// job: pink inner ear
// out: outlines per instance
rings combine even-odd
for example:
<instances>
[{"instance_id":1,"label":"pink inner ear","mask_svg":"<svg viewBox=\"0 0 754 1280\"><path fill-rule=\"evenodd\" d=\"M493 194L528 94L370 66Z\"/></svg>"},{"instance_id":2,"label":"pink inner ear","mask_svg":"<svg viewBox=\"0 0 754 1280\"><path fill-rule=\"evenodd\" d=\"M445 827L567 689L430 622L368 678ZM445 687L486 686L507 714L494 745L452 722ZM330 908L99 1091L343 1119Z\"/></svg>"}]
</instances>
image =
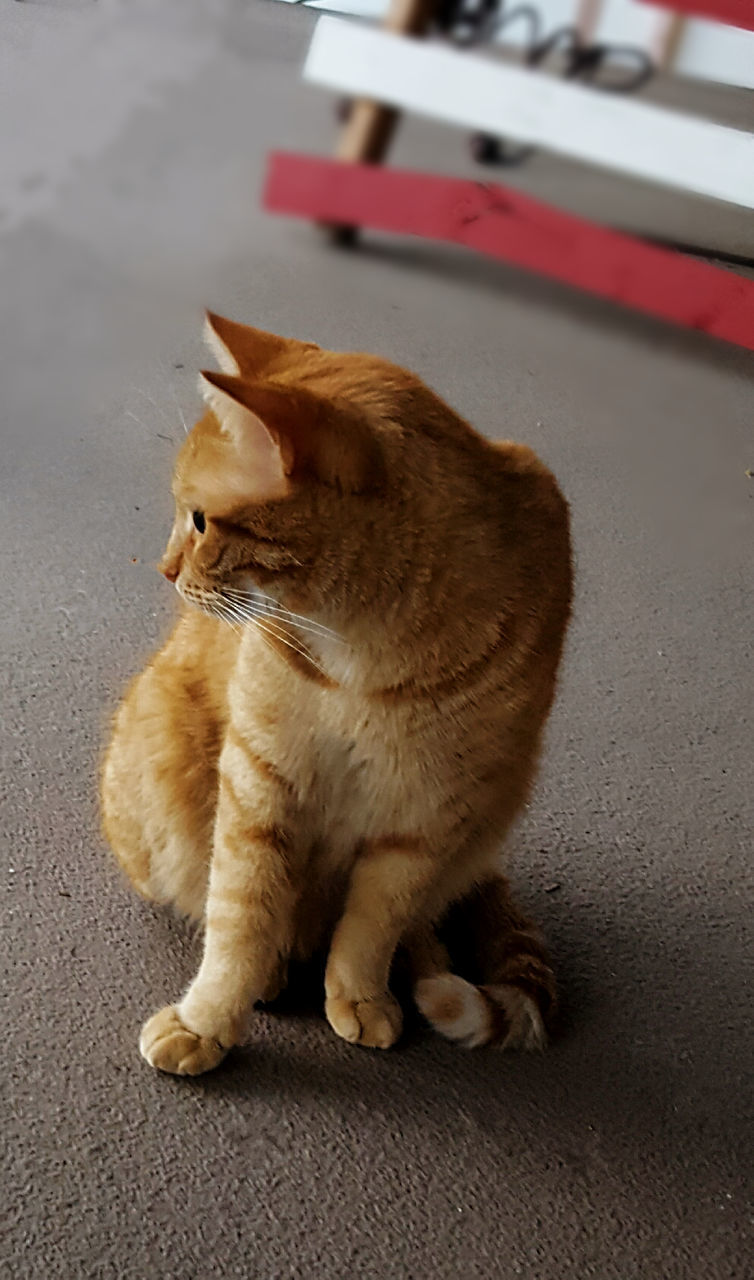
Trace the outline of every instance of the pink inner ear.
<instances>
[{"instance_id":1,"label":"pink inner ear","mask_svg":"<svg viewBox=\"0 0 754 1280\"><path fill-rule=\"evenodd\" d=\"M276 437L257 416L241 406L234 406L237 410L237 420L230 433L244 478L248 477L255 487L263 488L266 500L284 496L289 490L288 473L284 449Z\"/></svg>"},{"instance_id":2,"label":"pink inner ear","mask_svg":"<svg viewBox=\"0 0 754 1280\"><path fill-rule=\"evenodd\" d=\"M202 395L219 423L222 432L232 446L232 455L225 454L223 484L235 494L241 494L253 500L269 500L284 496L289 490L288 474L292 461L277 435L270 430L260 418L236 398L233 387L229 390L217 385L220 375L203 375L200 384ZM224 382L236 381L225 378Z\"/></svg>"}]
</instances>

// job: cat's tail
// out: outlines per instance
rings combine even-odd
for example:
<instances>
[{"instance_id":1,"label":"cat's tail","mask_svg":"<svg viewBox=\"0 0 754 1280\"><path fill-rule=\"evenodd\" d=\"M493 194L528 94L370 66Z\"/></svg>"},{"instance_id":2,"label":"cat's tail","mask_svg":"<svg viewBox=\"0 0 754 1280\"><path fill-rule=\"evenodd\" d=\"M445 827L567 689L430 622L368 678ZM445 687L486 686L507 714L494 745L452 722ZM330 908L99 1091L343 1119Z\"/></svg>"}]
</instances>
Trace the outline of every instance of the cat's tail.
<instances>
[{"instance_id":1,"label":"cat's tail","mask_svg":"<svg viewBox=\"0 0 754 1280\"><path fill-rule=\"evenodd\" d=\"M447 950L430 929L413 939L410 948L414 979L414 998L421 1013L440 1034L470 1049L498 1041L504 1048L543 1049L547 1041L547 1027L556 1006L555 978L539 931L514 907L505 877L497 876L481 885L452 911L451 943L454 935L476 981L472 982L452 971Z\"/></svg>"},{"instance_id":2,"label":"cat's tail","mask_svg":"<svg viewBox=\"0 0 754 1280\"><path fill-rule=\"evenodd\" d=\"M414 988L414 997L419 1010L437 1032L467 1048L474 1048L501 1041L503 1048L543 1049L548 1041L545 1022L538 1000L513 983L474 985L454 972L447 972L419 979Z\"/></svg>"}]
</instances>

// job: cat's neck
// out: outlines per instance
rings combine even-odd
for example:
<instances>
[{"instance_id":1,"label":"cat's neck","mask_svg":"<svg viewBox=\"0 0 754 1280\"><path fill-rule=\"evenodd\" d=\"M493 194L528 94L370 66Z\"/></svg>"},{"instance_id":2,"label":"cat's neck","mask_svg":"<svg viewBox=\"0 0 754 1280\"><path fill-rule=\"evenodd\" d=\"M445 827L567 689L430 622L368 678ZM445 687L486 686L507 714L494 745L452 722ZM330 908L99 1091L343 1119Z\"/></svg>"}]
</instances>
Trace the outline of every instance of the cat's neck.
<instances>
[{"instance_id":1,"label":"cat's neck","mask_svg":"<svg viewBox=\"0 0 754 1280\"><path fill-rule=\"evenodd\" d=\"M365 693L407 686L430 686L473 664L498 644L506 623L505 593L488 577L488 589L481 593L473 585L461 556L455 568L447 555L433 574L426 560L407 576L401 592L381 599L377 590L365 608L364 600L331 602L327 611L301 607L298 623L288 622L286 626L297 648L307 653L322 675L335 685ZM490 609L490 598L499 605Z\"/></svg>"}]
</instances>

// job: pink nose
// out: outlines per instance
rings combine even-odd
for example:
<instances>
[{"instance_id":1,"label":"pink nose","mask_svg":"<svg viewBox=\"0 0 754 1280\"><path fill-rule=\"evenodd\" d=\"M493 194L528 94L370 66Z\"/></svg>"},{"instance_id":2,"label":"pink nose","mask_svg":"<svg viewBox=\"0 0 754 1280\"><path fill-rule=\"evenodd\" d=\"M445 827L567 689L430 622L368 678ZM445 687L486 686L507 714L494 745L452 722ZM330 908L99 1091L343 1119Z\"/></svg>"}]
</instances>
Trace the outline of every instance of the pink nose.
<instances>
[{"instance_id":1,"label":"pink nose","mask_svg":"<svg viewBox=\"0 0 754 1280\"><path fill-rule=\"evenodd\" d=\"M159 565L159 569L169 582L175 583L180 573L180 562L174 560L166 563L164 562Z\"/></svg>"}]
</instances>

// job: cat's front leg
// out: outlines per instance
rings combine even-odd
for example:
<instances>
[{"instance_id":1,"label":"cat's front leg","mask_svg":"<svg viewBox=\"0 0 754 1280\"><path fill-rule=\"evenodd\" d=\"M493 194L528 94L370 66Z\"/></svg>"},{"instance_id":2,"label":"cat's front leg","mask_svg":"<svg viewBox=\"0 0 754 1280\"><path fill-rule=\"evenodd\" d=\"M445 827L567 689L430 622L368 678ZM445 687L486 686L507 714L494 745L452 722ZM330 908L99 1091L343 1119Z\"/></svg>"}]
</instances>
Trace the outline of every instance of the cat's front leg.
<instances>
[{"instance_id":1,"label":"cat's front leg","mask_svg":"<svg viewBox=\"0 0 754 1280\"><path fill-rule=\"evenodd\" d=\"M199 972L180 1003L161 1010L144 1025L140 1040L141 1053L152 1066L176 1074L199 1074L218 1065L229 1049L244 1039L252 1005L264 997L290 947L298 885L298 863L289 796L270 766L252 776L231 768L225 751L221 760L218 807L208 889L204 951Z\"/></svg>"},{"instance_id":2,"label":"cat's front leg","mask_svg":"<svg viewBox=\"0 0 754 1280\"><path fill-rule=\"evenodd\" d=\"M326 970L326 1015L333 1029L346 1040L369 1047L389 1048L397 1039L403 1026L399 1004L387 989L392 957L402 937L418 920L428 893L438 874L438 859L430 845L421 837L396 835L366 842L353 868L343 915L334 933Z\"/></svg>"}]
</instances>

